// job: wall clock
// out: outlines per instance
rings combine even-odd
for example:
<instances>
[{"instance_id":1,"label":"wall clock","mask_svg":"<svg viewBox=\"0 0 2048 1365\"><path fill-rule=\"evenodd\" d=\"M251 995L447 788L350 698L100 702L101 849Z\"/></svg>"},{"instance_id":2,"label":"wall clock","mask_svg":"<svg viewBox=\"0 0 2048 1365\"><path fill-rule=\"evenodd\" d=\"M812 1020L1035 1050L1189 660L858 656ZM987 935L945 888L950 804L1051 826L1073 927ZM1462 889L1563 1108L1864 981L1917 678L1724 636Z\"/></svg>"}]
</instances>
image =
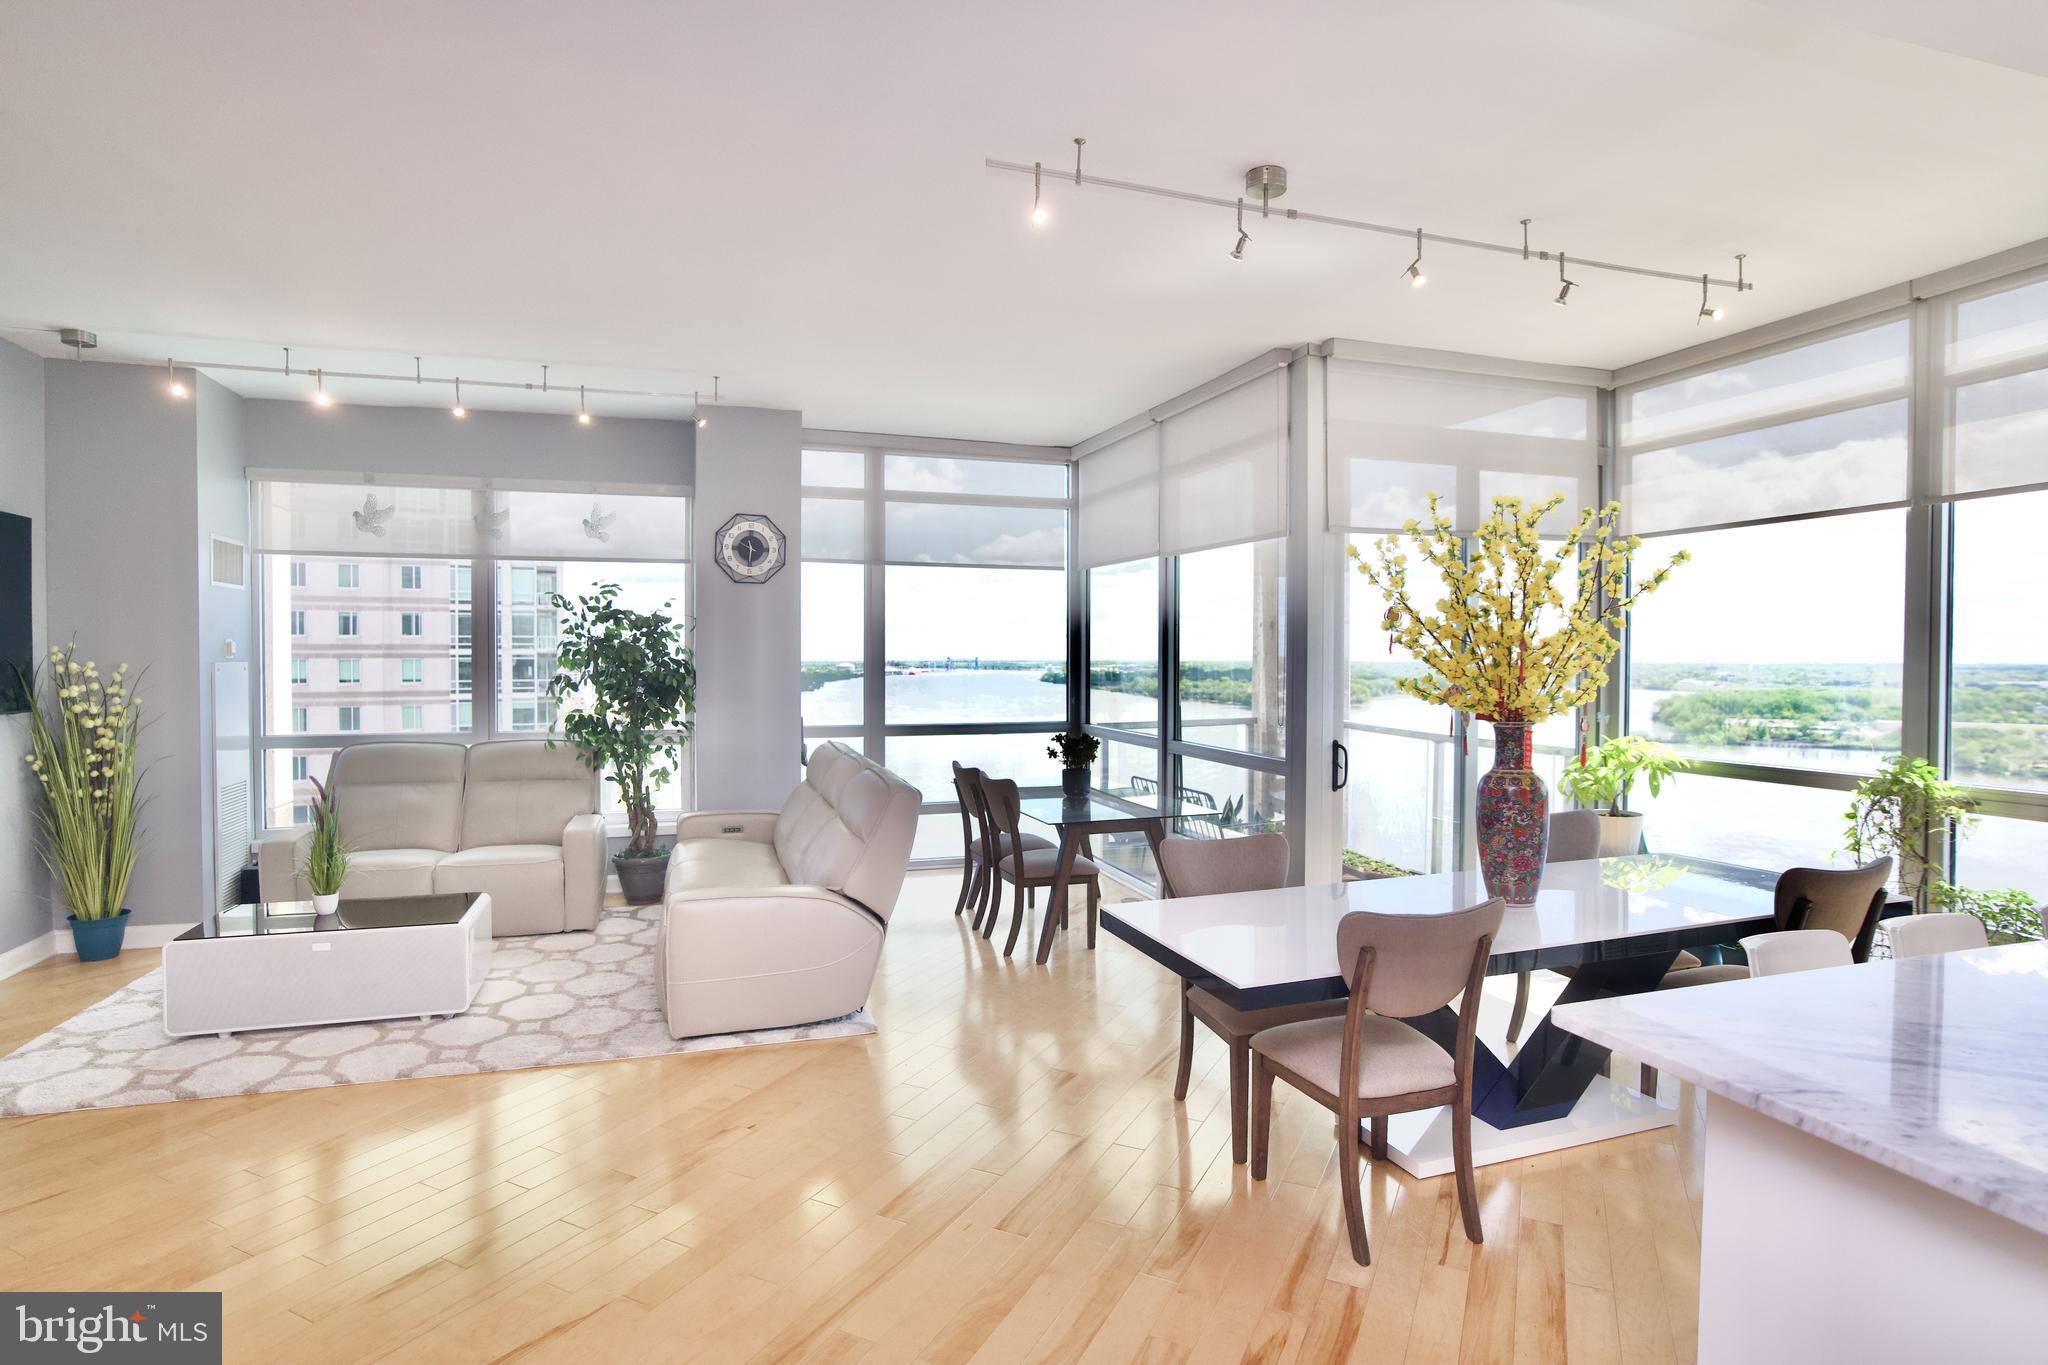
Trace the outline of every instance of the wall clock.
<instances>
[{"instance_id":1,"label":"wall clock","mask_svg":"<svg viewBox=\"0 0 2048 1365\"><path fill-rule=\"evenodd\" d=\"M714 538L714 559L732 581L743 584L760 584L773 577L786 562L786 536L767 515L739 512L727 520L719 529Z\"/></svg>"}]
</instances>

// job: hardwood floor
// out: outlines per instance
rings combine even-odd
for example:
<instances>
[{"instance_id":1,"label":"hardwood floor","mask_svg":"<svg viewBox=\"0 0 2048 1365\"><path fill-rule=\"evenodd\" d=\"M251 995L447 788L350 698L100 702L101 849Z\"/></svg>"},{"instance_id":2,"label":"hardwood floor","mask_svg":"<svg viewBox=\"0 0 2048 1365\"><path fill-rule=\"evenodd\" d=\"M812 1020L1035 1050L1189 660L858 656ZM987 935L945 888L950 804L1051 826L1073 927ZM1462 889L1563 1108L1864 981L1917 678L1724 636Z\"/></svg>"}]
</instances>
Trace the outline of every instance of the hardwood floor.
<instances>
[{"instance_id":1,"label":"hardwood floor","mask_svg":"<svg viewBox=\"0 0 2048 1365\"><path fill-rule=\"evenodd\" d=\"M1188 1102L1171 1099L1178 1022L1171 977L1106 935L1093 955L1063 936L1047 969L1001 957L950 915L956 876L913 876L892 925L870 1038L0 1121L0 1284L10 1289L221 1289L227 1357L233 1361L1182 1362L1653 1362L1693 1360L1699 1248L1700 1103L1689 1090L1682 1127L1480 1171L1486 1243L1463 1239L1450 1178L1416 1182L1388 1165L1370 1171L1367 1199L1375 1264L1358 1268L1345 1249L1329 1115L1283 1087L1276 1096L1271 1180L1256 1184L1230 1161L1223 1045L1202 1033ZM155 964L155 953L89 967L60 958L0 983L0 1046L14 1047ZM1511 979L1486 1006L1497 1033L1510 1006Z\"/></svg>"}]
</instances>

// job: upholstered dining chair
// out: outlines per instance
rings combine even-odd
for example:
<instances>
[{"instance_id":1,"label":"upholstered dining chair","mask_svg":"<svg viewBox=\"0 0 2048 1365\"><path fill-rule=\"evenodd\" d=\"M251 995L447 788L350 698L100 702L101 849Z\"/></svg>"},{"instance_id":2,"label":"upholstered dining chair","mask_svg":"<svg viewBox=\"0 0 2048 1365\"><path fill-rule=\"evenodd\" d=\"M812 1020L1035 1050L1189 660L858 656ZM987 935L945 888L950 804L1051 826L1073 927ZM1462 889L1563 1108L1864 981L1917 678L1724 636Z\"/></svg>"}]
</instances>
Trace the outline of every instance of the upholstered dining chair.
<instances>
[{"instance_id":1,"label":"upholstered dining chair","mask_svg":"<svg viewBox=\"0 0 2048 1365\"><path fill-rule=\"evenodd\" d=\"M1551 813L1548 820L1546 863L1590 860L1598 857L1601 840L1600 812L1591 810L1574 810ZM1524 971L1516 973L1516 994L1506 1033L1506 1040L1511 1044L1516 1042L1525 1020L1530 999L1532 973ZM1699 960L1689 954L1682 954L1690 965L1699 965ZM1569 968L1559 970L1562 975L1571 975Z\"/></svg>"},{"instance_id":2,"label":"upholstered dining chair","mask_svg":"<svg viewBox=\"0 0 2048 1365\"><path fill-rule=\"evenodd\" d=\"M1867 962L1892 869L1892 859L1887 855L1855 869L1792 867L1779 876L1774 891L1773 930L1828 929L1842 937L1849 946L1851 962ZM1726 963L1687 967L1674 964L1659 983L1659 990L1683 988L1751 977L1748 964ZM1641 1069L1641 1092L1654 1097L1657 1091L1658 1072L1645 1064Z\"/></svg>"},{"instance_id":3,"label":"upholstered dining chair","mask_svg":"<svg viewBox=\"0 0 2048 1365\"><path fill-rule=\"evenodd\" d=\"M1039 887L1051 887L1056 875L1058 850L1041 837L1020 832L1021 795L1013 780L990 778L984 773L979 784L983 809L995 834L988 848L995 885L995 899L983 923L983 938L989 938L1001 913L1000 882L1006 878L1013 887L1015 909L1003 955L1010 956L1017 943L1026 910L1027 894ZM1069 885L1085 884L1087 900L1087 943L1092 948L1095 942L1100 903L1100 870L1092 858L1076 854L1069 872ZM1049 903L1044 913L1066 919L1067 907Z\"/></svg>"},{"instance_id":4,"label":"upholstered dining chair","mask_svg":"<svg viewBox=\"0 0 2048 1365\"><path fill-rule=\"evenodd\" d=\"M1894 959L1969 950L1988 946L1988 938L1982 922L1968 914L1951 912L1901 916L1885 924Z\"/></svg>"},{"instance_id":5,"label":"upholstered dining chair","mask_svg":"<svg viewBox=\"0 0 2048 1365\"><path fill-rule=\"evenodd\" d=\"M971 897L976 899L976 924L980 918L980 894L986 864L982 856L982 840L976 817L976 799L972 786L978 779L978 770L964 767L956 760L951 763L953 784L958 804L963 835L962 879L954 913L956 917L962 914Z\"/></svg>"},{"instance_id":6,"label":"upholstered dining chair","mask_svg":"<svg viewBox=\"0 0 2048 1365\"><path fill-rule=\"evenodd\" d=\"M1347 1003L1342 998L1259 1010L1239 1010L1205 988L1181 979L1180 1048L1174 1093L1176 1102L1185 1101L1189 1090L1197 1019L1227 1045L1233 1161L1241 1165L1247 1160L1249 1079L1252 1037L1261 1030L1304 1020L1342 1016ZM1169 836L1162 840L1158 857L1176 898L1272 889L1286 884L1291 854L1284 834L1271 832L1234 838Z\"/></svg>"},{"instance_id":7,"label":"upholstered dining chair","mask_svg":"<svg viewBox=\"0 0 2048 1365\"><path fill-rule=\"evenodd\" d=\"M1748 960L1748 973L1754 978L1854 964L1849 941L1832 929L1796 929L1770 932L1745 937L1739 941Z\"/></svg>"},{"instance_id":8,"label":"upholstered dining chair","mask_svg":"<svg viewBox=\"0 0 2048 1365\"><path fill-rule=\"evenodd\" d=\"M956 789L961 795L963 806L963 833L976 866L974 889L969 897L976 910L970 925L986 938L1000 912L1000 889L994 867L1018 843L1027 850L1053 848L1051 841L1034 833L1003 833L997 818L987 805L986 774L980 768L963 768L956 764ZM1019 825L1018 797L1013 788L1009 810L1009 826Z\"/></svg>"},{"instance_id":9,"label":"upholstered dining chair","mask_svg":"<svg viewBox=\"0 0 2048 1365\"><path fill-rule=\"evenodd\" d=\"M1371 1119L1370 1156L1386 1159L1388 1115L1441 1106L1449 1107L1458 1193L1466 1236L1476 1244L1483 1240L1474 1180L1471 1141L1472 1071L1475 1032L1485 966L1506 905L1498 897L1465 910L1441 915L1344 914L1337 926L1338 960L1351 992L1343 1017L1300 1022L1262 1031L1253 1037L1251 1176L1262 1181L1268 1172L1273 1081L1280 1078L1337 1115L1343 1204L1353 1259L1362 1266L1371 1263L1357 1158L1361 1120ZM1455 999L1461 1000L1453 1052L1403 1021L1432 1014Z\"/></svg>"}]
</instances>

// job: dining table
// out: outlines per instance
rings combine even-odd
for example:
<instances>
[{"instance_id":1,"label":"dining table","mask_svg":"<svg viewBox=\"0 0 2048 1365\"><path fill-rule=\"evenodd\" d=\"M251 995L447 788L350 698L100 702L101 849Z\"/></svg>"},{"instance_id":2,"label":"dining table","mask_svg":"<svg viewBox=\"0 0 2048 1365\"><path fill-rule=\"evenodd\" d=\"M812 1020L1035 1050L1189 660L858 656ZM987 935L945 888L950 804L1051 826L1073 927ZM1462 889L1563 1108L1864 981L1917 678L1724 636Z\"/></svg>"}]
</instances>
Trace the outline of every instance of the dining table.
<instances>
[{"instance_id":1,"label":"dining table","mask_svg":"<svg viewBox=\"0 0 2048 1365\"><path fill-rule=\"evenodd\" d=\"M1711 949L1773 926L1775 873L1660 855L1638 855L1548 864L1533 904L1507 907L1485 968L1489 979L1551 967L1571 969L1555 1005L1653 992L1681 950ZM1100 922L1110 935L1238 1008L1248 1010L1344 997L1347 987L1336 948L1337 922L1354 910L1406 916L1454 913L1490 899L1477 868L1457 871L1184 898L1105 905ZM1473 1071L1474 1159L1481 1165L1671 1125L1677 1109L1604 1075L1610 1049L1559 1027L1546 1012L1516 1045L1505 1037L1506 1003L1484 1011ZM1396 1116L1389 1124L1390 1155L1411 1174L1428 1177L1452 1170L1447 1110ZM1457 1015L1449 1008L1408 1021L1448 1050L1454 1045Z\"/></svg>"},{"instance_id":2,"label":"dining table","mask_svg":"<svg viewBox=\"0 0 2048 1365\"><path fill-rule=\"evenodd\" d=\"M1020 815L1055 830L1058 854L1035 959L1039 965L1047 964L1062 917L1053 908L1064 907L1076 857L1089 856L1091 836L1128 832L1140 832L1152 850L1161 896L1172 895L1157 852L1169 827L1195 828L1217 833L1218 812L1200 804L1159 792L1113 793L1092 788L1079 796L1037 797L1021 800Z\"/></svg>"}]
</instances>

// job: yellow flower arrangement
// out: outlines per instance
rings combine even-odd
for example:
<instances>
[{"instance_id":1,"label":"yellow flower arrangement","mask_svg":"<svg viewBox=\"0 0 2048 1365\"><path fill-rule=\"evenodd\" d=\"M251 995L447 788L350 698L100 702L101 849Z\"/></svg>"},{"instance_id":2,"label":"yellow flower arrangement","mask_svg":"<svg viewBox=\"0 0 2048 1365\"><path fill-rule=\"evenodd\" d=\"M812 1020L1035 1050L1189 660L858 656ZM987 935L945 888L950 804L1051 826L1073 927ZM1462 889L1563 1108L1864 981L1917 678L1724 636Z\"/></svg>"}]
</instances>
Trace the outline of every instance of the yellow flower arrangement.
<instances>
[{"instance_id":1,"label":"yellow flower arrangement","mask_svg":"<svg viewBox=\"0 0 2048 1365\"><path fill-rule=\"evenodd\" d=\"M140 698L129 681L125 662L103 681L95 662L75 660L72 647L50 650L54 714L32 707L30 752L24 757L44 793L40 815L44 856L76 920L108 919L121 913L139 850L141 800L136 752L141 723Z\"/></svg>"},{"instance_id":2,"label":"yellow flower arrangement","mask_svg":"<svg viewBox=\"0 0 2048 1365\"><path fill-rule=\"evenodd\" d=\"M1591 702L1609 678L1605 667L1619 648L1621 623L1639 598L1661 586L1675 566L1689 558L1683 551L1625 596L1630 559L1641 546L1640 538L1617 534L1619 503L1583 511L1559 549L1544 551L1536 527L1564 501L1560 494L1532 506L1515 497L1499 497L1478 531L1476 553L1466 559L1463 541L1440 511L1438 495L1430 494L1429 525L1408 521L1403 534L1442 576L1445 592L1430 611L1410 598L1402 534L1381 537L1370 560L1353 545L1346 551L1388 602L1382 625L1393 640L1430 671L1427 676L1400 678L1396 686L1410 695L1491 721L1534 723ZM1578 583L1569 600L1557 581L1578 554ZM1542 614L1555 613L1556 627L1545 631Z\"/></svg>"}]
</instances>

